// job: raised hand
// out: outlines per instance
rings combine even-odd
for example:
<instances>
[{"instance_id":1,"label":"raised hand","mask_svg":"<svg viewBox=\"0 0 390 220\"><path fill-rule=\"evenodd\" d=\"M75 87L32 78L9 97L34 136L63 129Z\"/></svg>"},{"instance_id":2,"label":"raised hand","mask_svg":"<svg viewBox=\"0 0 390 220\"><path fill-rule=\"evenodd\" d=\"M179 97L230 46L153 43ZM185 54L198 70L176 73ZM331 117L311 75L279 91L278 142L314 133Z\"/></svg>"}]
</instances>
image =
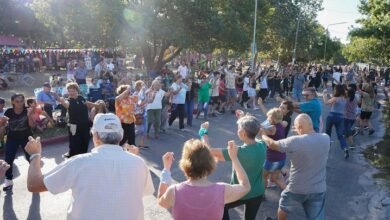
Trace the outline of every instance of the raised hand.
<instances>
[{"instance_id":1,"label":"raised hand","mask_svg":"<svg viewBox=\"0 0 390 220\"><path fill-rule=\"evenodd\" d=\"M235 159L237 158L238 148L238 146L237 148L234 140L230 140L232 141L228 141L228 153L231 159Z\"/></svg>"},{"instance_id":2,"label":"raised hand","mask_svg":"<svg viewBox=\"0 0 390 220\"><path fill-rule=\"evenodd\" d=\"M127 151L133 154L138 155L139 153L139 148L133 145L130 145L126 143L127 144L124 144L123 148Z\"/></svg>"},{"instance_id":3,"label":"raised hand","mask_svg":"<svg viewBox=\"0 0 390 220\"><path fill-rule=\"evenodd\" d=\"M4 176L6 171L10 168L10 165L6 162L4 160L0 160L0 177L3 177Z\"/></svg>"},{"instance_id":4,"label":"raised hand","mask_svg":"<svg viewBox=\"0 0 390 220\"><path fill-rule=\"evenodd\" d=\"M169 170L170 170L174 160L174 153L172 152L167 152L163 155L162 159L164 167L164 169Z\"/></svg>"},{"instance_id":5,"label":"raised hand","mask_svg":"<svg viewBox=\"0 0 390 220\"><path fill-rule=\"evenodd\" d=\"M40 141L40 137L37 137L35 140L33 137L29 136L29 140L27 144L26 145L25 150L26 150L28 154L33 155L31 154L41 153L42 149L41 143Z\"/></svg>"}]
</instances>

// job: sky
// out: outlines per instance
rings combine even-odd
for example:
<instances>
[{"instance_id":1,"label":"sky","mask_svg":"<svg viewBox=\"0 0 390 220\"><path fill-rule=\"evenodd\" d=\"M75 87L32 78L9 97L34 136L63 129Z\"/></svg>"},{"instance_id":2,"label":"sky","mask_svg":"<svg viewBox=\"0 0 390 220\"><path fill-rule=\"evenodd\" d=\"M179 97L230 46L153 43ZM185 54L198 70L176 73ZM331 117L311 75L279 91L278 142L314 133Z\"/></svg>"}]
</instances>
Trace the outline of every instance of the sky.
<instances>
[{"instance_id":1,"label":"sky","mask_svg":"<svg viewBox=\"0 0 390 220\"><path fill-rule=\"evenodd\" d=\"M349 22L344 24L334 25L329 26L329 35L333 38L335 37L341 40L342 43L348 43L347 35L348 37L349 28L352 26L356 27L358 26L355 21L362 17L358 10L358 6L361 0L323 0L323 4L322 6L323 10L318 13L317 21L322 25L326 28L330 24L342 22Z\"/></svg>"}]
</instances>

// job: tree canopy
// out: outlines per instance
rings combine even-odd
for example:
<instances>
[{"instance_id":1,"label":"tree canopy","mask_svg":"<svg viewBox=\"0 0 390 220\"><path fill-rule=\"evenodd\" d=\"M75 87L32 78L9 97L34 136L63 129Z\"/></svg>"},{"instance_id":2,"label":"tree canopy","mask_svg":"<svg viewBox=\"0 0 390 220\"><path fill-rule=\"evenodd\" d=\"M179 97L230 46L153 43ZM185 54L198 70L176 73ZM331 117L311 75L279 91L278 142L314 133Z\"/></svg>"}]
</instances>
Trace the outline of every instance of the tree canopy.
<instances>
[{"instance_id":1,"label":"tree canopy","mask_svg":"<svg viewBox=\"0 0 390 220\"><path fill-rule=\"evenodd\" d=\"M354 29L350 32L351 42L343 49L343 53L349 61L354 61L371 62L379 64L390 63L390 1L374 0L361 0L359 10L364 17L356 21L362 26L359 28Z\"/></svg>"}]
</instances>

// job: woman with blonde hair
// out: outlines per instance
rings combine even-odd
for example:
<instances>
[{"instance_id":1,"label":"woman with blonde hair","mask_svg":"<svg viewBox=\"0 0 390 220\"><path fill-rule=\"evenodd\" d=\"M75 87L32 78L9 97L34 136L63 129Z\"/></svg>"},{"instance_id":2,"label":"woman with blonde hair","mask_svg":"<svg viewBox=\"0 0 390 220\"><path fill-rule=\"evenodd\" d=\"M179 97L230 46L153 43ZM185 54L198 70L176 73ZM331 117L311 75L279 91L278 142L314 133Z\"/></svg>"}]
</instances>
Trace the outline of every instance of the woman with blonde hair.
<instances>
[{"instance_id":1,"label":"woman with blonde hair","mask_svg":"<svg viewBox=\"0 0 390 220\"><path fill-rule=\"evenodd\" d=\"M265 185L266 187L269 176L271 181L278 185L281 189L285 189L286 185L283 179L280 178L281 171L285 164L286 158L286 154L282 152L273 150L267 146L266 160L265 160L263 168L264 168L264 177ZM280 140L285 138L285 129L288 123L283 121L283 113L281 109L277 108L271 108L267 113L267 120L262 123L262 129L265 134L270 137L274 140Z\"/></svg>"},{"instance_id":2,"label":"woman with blonde hair","mask_svg":"<svg viewBox=\"0 0 390 220\"><path fill-rule=\"evenodd\" d=\"M211 220L218 220L222 219L224 212L224 205L236 201L249 192L251 187L247 176L237 156L238 150L233 140L228 142L228 153L232 161L232 164L237 176L238 184L228 184L219 182L215 183L211 182L206 178L215 170L216 162L208 147L201 140L192 139L185 142L183 148L182 157L179 163L180 168L184 173L187 179L186 181L176 184L171 185L172 181L170 173L170 169L174 160L172 152L167 152L163 157L164 170L161 175L158 196L160 205L165 208L172 208L172 214L174 219L178 219L200 220L204 219Z\"/></svg>"},{"instance_id":3,"label":"woman with blonde hair","mask_svg":"<svg viewBox=\"0 0 390 220\"><path fill-rule=\"evenodd\" d=\"M69 152L63 155L67 158L80 154L85 153L89 150L88 149L90 137L89 117L88 113L90 109L96 106L94 103L85 100L83 96L80 95L80 89L77 83L71 82L66 84L66 89L68 93L68 99L60 98L60 103L68 110L69 120Z\"/></svg>"},{"instance_id":4,"label":"woman with blonde hair","mask_svg":"<svg viewBox=\"0 0 390 220\"><path fill-rule=\"evenodd\" d=\"M166 92L165 91L161 89L161 84L160 80L155 79L151 84L151 86L146 92L146 96L147 104L146 108L147 114L147 138L149 138L150 129L153 124L154 130L154 135L155 139L159 139L159 133L161 118L162 104L162 100L166 94Z\"/></svg>"}]
</instances>

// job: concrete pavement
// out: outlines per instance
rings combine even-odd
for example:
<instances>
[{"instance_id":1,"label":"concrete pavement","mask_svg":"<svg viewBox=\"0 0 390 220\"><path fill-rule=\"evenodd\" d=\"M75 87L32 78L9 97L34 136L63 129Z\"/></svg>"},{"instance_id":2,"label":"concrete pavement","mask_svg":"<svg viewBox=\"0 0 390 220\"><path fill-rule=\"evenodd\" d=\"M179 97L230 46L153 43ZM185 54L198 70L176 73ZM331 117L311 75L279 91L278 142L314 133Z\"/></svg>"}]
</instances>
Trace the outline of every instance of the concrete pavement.
<instances>
[{"instance_id":1,"label":"concrete pavement","mask_svg":"<svg viewBox=\"0 0 390 220\"><path fill-rule=\"evenodd\" d=\"M390 213L387 207L382 207L379 202L385 195L384 190L371 177L375 170L364 158L360 152L367 144L377 142L383 135L383 129L380 121L381 113L377 111L373 115L374 126L377 132L372 136L356 136L356 143L363 144L351 152L350 158L346 161L343 157L343 153L339 146L336 135L331 136L333 141L329 155L327 170L327 180L326 219L390 219L388 213ZM3 206L1 217L6 220L21 219L65 219L70 199L70 191L56 196L49 193L32 194L27 191L26 183L28 164L21 155L16 159L14 172L15 176L13 194L0 193L0 202ZM167 151L173 151L177 157L173 166L172 173L173 178L178 182L186 179L178 167L178 161L181 155L181 149L184 141L190 138L198 138L197 131L202 120L194 120L194 126L185 132L179 131L176 122L165 134L161 134L159 140L153 140L145 142L151 148L141 152L152 172L153 181L157 192L159 180L158 176L162 167L161 156ZM236 118L230 112L215 118L209 118L210 123L209 136L213 147L225 147L228 140L234 139L237 143L241 143L238 139L236 133ZM67 144L58 144L43 148L43 173L47 172L63 161L61 155L67 151ZM267 216L275 217L281 190L277 188L266 189L266 199L261 206L257 218L262 220ZM144 199L145 219L171 219L169 212L158 206L155 197L151 196ZM210 176L210 180L229 182L231 171L231 163L223 162L218 164L214 173ZM232 219L243 219L243 206L230 211ZM304 212L300 210L290 219L304 219ZM254 112L249 110L262 121L266 118L258 111ZM265 106L269 108L277 104L269 101ZM324 106L323 119L326 120L327 108ZM100 180L104 182L104 177Z\"/></svg>"}]
</instances>

